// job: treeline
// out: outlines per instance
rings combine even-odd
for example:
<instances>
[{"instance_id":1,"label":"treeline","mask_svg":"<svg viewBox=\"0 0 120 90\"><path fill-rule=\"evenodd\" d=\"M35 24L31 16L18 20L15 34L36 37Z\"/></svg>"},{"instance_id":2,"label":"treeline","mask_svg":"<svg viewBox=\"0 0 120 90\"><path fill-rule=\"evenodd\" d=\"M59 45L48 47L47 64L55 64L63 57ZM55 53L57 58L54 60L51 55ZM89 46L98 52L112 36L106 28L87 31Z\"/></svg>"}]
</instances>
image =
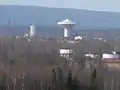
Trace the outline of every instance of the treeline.
<instances>
[{"instance_id":1,"label":"treeline","mask_svg":"<svg viewBox=\"0 0 120 90\"><path fill-rule=\"evenodd\" d=\"M56 89L63 90L119 90L119 82L116 82L116 78L110 78L116 75L114 75L106 79L107 76L109 76L109 73L103 74L105 73L103 69L93 68L90 72L89 70L85 68L85 62L84 53L92 52L95 53L100 54L104 52L111 52L112 50L112 46L111 44L107 44L103 42L93 41L88 42L84 41L82 41L78 43L59 43L55 41L46 40L46 41L37 41L28 42L27 40L23 39L19 40L11 39L2 39L4 38L0 39L0 62L1 66L0 71L0 90L58 90ZM70 62L65 59L66 58L61 58L59 54L59 49L62 48L67 48L65 47L70 48L76 50L73 57L75 60L74 62ZM111 88L115 87L114 89L110 89L107 87L111 86ZM111 80L109 84L108 85L109 79ZM113 84L114 82L118 84ZM76 63L78 64L76 66L75 62ZM70 65L68 64L73 63Z\"/></svg>"},{"instance_id":2,"label":"treeline","mask_svg":"<svg viewBox=\"0 0 120 90\"><path fill-rule=\"evenodd\" d=\"M98 90L96 86L95 85L95 81L97 73L96 70L93 71L90 77L91 78L90 81L90 85L86 86L84 85L79 81L77 76L73 76L72 72L73 71L69 70L66 72L64 72L65 68L60 66L59 67L53 68L52 72L51 70L51 75L49 74L50 76L45 77L43 76L44 77L38 76L40 77L35 77L36 75L35 76L31 73L33 75L22 73L23 74L13 75L12 76L9 74L4 73L1 80L0 86L0 90Z\"/></svg>"}]
</instances>

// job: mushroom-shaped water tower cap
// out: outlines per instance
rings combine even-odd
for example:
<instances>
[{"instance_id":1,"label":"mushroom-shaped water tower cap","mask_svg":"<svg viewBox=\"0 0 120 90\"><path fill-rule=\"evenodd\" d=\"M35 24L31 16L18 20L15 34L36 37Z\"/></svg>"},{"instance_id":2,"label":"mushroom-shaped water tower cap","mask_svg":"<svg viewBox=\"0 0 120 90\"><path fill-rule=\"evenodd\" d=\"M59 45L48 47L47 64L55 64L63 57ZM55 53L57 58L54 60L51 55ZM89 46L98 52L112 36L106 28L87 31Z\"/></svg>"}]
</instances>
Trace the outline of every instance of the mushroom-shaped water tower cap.
<instances>
[{"instance_id":1,"label":"mushroom-shaped water tower cap","mask_svg":"<svg viewBox=\"0 0 120 90\"><path fill-rule=\"evenodd\" d=\"M62 21L57 23L58 24L74 24L76 23L68 19L66 19Z\"/></svg>"}]
</instances>

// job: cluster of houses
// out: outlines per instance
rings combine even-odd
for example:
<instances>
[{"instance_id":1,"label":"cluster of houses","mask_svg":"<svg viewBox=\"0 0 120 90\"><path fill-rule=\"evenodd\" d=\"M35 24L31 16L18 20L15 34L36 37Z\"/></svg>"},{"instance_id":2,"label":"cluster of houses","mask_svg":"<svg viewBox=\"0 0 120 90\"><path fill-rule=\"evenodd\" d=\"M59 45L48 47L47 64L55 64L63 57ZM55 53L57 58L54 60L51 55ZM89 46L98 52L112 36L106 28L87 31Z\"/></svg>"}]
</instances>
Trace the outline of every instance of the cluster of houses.
<instances>
[{"instance_id":1,"label":"cluster of houses","mask_svg":"<svg viewBox=\"0 0 120 90\"><path fill-rule=\"evenodd\" d=\"M109 53L103 53L102 56L101 60L103 67L112 68L118 68L116 69L120 68L120 52L113 52ZM72 60L73 59L72 56L74 52L74 50L70 49L60 49L60 56L66 58L68 60ZM94 54L88 53L90 54L84 54L85 57L89 57L93 59L94 61L95 59L96 58L101 55ZM88 61L87 60L87 62L88 62Z\"/></svg>"}]
</instances>

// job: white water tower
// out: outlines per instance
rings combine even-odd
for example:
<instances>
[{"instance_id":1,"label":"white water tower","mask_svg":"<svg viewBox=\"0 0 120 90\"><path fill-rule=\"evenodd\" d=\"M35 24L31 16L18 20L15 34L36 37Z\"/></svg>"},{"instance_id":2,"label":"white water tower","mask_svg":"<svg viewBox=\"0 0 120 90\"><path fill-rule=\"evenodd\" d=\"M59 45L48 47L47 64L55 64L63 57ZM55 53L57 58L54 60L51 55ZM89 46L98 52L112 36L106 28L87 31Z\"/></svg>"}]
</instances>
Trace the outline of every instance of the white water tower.
<instances>
[{"instance_id":1,"label":"white water tower","mask_svg":"<svg viewBox=\"0 0 120 90\"><path fill-rule=\"evenodd\" d=\"M30 38L34 37L36 33L36 29L35 25L31 25L30 28L30 33L29 31L30 36L29 34Z\"/></svg>"},{"instance_id":2,"label":"white water tower","mask_svg":"<svg viewBox=\"0 0 120 90\"><path fill-rule=\"evenodd\" d=\"M57 23L59 25L63 27L64 29L64 37L66 38L70 37L72 28L76 23L70 20L66 19L62 21Z\"/></svg>"}]
</instances>

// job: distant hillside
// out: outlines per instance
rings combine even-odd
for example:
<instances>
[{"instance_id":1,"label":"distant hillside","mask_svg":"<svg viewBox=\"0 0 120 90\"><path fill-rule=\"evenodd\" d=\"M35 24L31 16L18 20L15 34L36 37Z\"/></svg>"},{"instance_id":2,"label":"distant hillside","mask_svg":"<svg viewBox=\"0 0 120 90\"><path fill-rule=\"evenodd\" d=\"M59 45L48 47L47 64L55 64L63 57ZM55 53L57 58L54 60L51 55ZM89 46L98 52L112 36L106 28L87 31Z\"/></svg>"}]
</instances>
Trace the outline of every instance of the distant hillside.
<instances>
[{"instance_id":1,"label":"distant hillside","mask_svg":"<svg viewBox=\"0 0 120 90\"><path fill-rule=\"evenodd\" d=\"M95 11L84 10L72 9L49 8L42 7L28 6L10 6L0 5L0 25L8 25L10 19L11 17L11 25L14 26L16 25L21 26L28 26L30 24L34 24L42 26L56 26L56 22L60 20L66 19L67 18L72 20L76 22L77 23L76 27L79 28L120 28L120 13L107 12Z\"/></svg>"}]
</instances>

